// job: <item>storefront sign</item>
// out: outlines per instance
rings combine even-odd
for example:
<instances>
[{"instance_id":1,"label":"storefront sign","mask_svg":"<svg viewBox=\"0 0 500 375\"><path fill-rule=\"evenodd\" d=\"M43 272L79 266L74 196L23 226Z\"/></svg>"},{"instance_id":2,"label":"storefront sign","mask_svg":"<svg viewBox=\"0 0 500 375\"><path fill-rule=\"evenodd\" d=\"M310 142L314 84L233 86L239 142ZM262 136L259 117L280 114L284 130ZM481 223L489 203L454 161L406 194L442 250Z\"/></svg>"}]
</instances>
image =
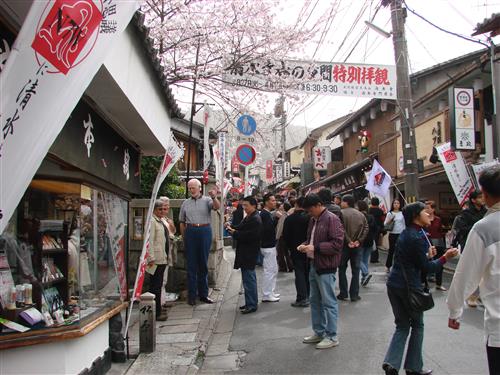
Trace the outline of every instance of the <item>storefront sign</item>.
<instances>
[{"instance_id":1,"label":"storefront sign","mask_svg":"<svg viewBox=\"0 0 500 375\"><path fill-rule=\"evenodd\" d=\"M284 89L300 92L306 94L321 95L352 96L368 98L377 98L396 99L396 66L339 63L325 62L311 62L287 60L268 60L255 60L242 63L226 62L222 78L225 82L234 85L268 91L276 91Z\"/></svg>"},{"instance_id":2,"label":"storefront sign","mask_svg":"<svg viewBox=\"0 0 500 375\"><path fill-rule=\"evenodd\" d=\"M453 87L449 89L451 98L450 102L454 106L450 112L451 138L451 144L454 149L459 150L475 150L475 127L474 104L474 90L471 88L465 88Z\"/></svg>"},{"instance_id":3,"label":"storefront sign","mask_svg":"<svg viewBox=\"0 0 500 375\"><path fill-rule=\"evenodd\" d=\"M52 0L48 1L34 1L2 71L0 75L1 92L0 101L0 116L2 132L0 138L0 233L2 233L26 189L50 147L66 122L71 112L103 62L107 54L129 22L139 5L139 1L119 1L113 0L105 2L94 0Z\"/></svg>"},{"instance_id":4,"label":"storefront sign","mask_svg":"<svg viewBox=\"0 0 500 375\"><path fill-rule=\"evenodd\" d=\"M449 142L436 146L436 148L439 156L459 204L462 206L467 200L470 194L474 189L474 184L469 176L465 162L460 151L456 151L452 150L450 141Z\"/></svg>"},{"instance_id":5,"label":"storefront sign","mask_svg":"<svg viewBox=\"0 0 500 375\"><path fill-rule=\"evenodd\" d=\"M332 162L331 161L331 151L330 147L314 147L313 150L313 159L314 169L319 170L327 170L328 163Z\"/></svg>"},{"instance_id":6,"label":"storefront sign","mask_svg":"<svg viewBox=\"0 0 500 375\"><path fill-rule=\"evenodd\" d=\"M137 194L141 193L140 184L140 155L138 151L115 131L84 101L81 99L71 114L68 120L53 144L50 148L49 153L57 157L65 162L115 185L128 192Z\"/></svg>"},{"instance_id":7,"label":"storefront sign","mask_svg":"<svg viewBox=\"0 0 500 375\"><path fill-rule=\"evenodd\" d=\"M282 163L275 163L273 167L273 183L278 183L283 181L283 168Z\"/></svg>"}]
</instances>

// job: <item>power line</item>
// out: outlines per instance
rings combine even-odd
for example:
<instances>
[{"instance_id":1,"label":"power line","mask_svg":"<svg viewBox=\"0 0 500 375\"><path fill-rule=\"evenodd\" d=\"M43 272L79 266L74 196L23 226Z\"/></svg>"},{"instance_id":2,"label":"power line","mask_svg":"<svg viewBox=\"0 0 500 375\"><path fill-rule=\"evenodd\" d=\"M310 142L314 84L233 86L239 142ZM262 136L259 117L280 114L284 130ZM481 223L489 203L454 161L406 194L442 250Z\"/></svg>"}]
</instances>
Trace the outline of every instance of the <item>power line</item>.
<instances>
[{"instance_id":1,"label":"power line","mask_svg":"<svg viewBox=\"0 0 500 375\"><path fill-rule=\"evenodd\" d=\"M436 28L441 31L446 33L457 37L468 41L480 44L489 48L490 46L482 41L477 39L472 38L453 32L445 29L437 25L421 15L414 10L409 7L408 6L405 0L403 0L404 6L405 4L406 9L416 16L424 21L430 25Z\"/></svg>"}]
</instances>

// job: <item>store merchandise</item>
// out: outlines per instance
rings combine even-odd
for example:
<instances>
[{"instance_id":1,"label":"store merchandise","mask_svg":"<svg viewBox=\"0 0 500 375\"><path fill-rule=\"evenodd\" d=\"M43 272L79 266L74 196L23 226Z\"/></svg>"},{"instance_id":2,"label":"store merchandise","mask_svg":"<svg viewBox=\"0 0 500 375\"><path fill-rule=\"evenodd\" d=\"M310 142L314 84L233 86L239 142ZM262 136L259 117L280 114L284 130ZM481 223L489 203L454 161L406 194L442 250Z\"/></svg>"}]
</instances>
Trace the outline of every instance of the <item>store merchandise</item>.
<instances>
[{"instance_id":1,"label":"store merchandise","mask_svg":"<svg viewBox=\"0 0 500 375\"><path fill-rule=\"evenodd\" d=\"M56 287L52 287L44 290L43 293L42 310L43 312L44 306L48 312L52 314L56 311L64 308L64 303Z\"/></svg>"},{"instance_id":2,"label":"store merchandise","mask_svg":"<svg viewBox=\"0 0 500 375\"><path fill-rule=\"evenodd\" d=\"M45 283L57 280L63 278L64 276L60 269L54 264L54 260L51 258L43 258L42 261L43 272L42 277L42 282Z\"/></svg>"},{"instance_id":3,"label":"store merchandise","mask_svg":"<svg viewBox=\"0 0 500 375\"><path fill-rule=\"evenodd\" d=\"M30 305L33 304L32 295L32 285L30 284L24 284L25 288L25 303L26 305Z\"/></svg>"},{"instance_id":4,"label":"store merchandise","mask_svg":"<svg viewBox=\"0 0 500 375\"><path fill-rule=\"evenodd\" d=\"M61 239L48 234L44 234L42 237L42 248L43 250L56 249L62 249L64 248Z\"/></svg>"},{"instance_id":5,"label":"store merchandise","mask_svg":"<svg viewBox=\"0 0 500 375\"><path fill-rule=\"evenodd\" d=\"M28 324L32 326L42 321L43 320L43 316L42 315L36 308L32 307L23 311L19 314Z\"/></svg>"}]
</instances>

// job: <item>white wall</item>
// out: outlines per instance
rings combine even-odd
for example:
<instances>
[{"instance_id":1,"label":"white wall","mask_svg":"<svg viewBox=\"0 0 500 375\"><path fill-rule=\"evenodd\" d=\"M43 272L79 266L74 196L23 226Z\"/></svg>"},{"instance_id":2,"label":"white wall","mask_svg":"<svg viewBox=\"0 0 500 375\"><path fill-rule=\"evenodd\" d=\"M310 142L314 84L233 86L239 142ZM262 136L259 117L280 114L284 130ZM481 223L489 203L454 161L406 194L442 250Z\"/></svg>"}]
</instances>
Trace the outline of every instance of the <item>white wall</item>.
<instances>
[{"instance_id":1,"label":"white wall","mask_svg":"<svg viewBox=\"0 0 500 375\"><path fill-rule=\"evenodd\" d=\"M130 24L127 28L107 57L104 63L105 66L135 109L166 149L171 121L167 111L167 105L156 73L151 66L151 62L145 51L141 40L142 36L138 36L135 25ZM131 23L136 21L132 20Z\"/></svg>"},{"instance_id":2,"label":"white wall","mask_svg":"<svg viewBox=\"0 0 500 375\"><path fill-rule=\"evenodd\" d=\"M17 348L4 350L0 350L0 374L49 374L53 375L66 374L79 374L83 369L92 367L92 362L103 355L108 346L109 338L109 321L105 321L88 334L79 338Z\"/></svg>"}]
</instances>

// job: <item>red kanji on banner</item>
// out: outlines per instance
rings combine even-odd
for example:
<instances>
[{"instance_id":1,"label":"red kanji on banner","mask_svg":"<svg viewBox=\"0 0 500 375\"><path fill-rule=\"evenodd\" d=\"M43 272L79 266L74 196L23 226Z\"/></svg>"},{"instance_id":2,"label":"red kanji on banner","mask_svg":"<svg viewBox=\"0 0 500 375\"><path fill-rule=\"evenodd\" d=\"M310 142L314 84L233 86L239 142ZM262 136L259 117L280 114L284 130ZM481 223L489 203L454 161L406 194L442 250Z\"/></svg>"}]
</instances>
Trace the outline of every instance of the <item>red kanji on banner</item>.
<instances>
[{"instance_id":1,"label":"red kanji on banner","mask_svg":"<svg viewBox=\"0 0 500 375\"><path fill-rule=\"evenodd\" d=\"M56 0L37 33L32 43L32 48L46 59L57 69L63 74L67 74L70 69L74 66L77 59L90 38L101 22L102 18L102 14L92 0Z\"/></svg>"},{"instance_id":2,"label":"red kanji on banner","mask_svg":"<svg viewBox=\"0 0 500 375\"><path fill-rule=\"evenodd\" d=\"M451 162L457 159L456 153L452 150L448 150L444 152L443 155L447 163Z\"/></svg>"}]
</instances>

